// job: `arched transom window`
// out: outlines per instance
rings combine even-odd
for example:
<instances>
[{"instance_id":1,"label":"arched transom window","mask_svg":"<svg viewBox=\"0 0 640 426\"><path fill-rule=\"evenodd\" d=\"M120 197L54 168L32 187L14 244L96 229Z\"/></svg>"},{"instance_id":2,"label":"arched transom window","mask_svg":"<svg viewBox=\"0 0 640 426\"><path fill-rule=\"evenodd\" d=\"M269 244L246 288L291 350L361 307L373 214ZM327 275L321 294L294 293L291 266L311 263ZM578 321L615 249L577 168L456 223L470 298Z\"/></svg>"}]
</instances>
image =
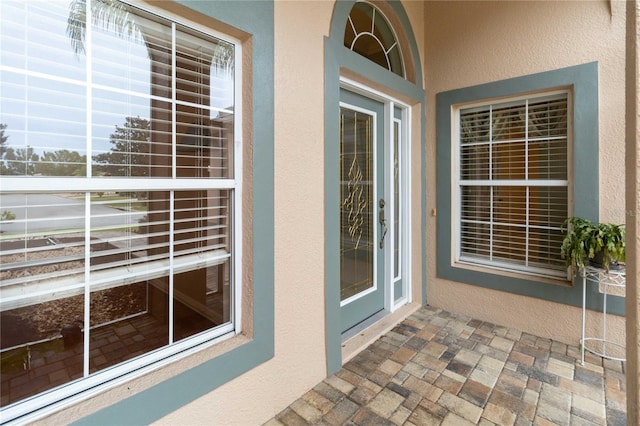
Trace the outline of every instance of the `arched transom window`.
<instances>
[{"instance_id":1,"label":"arched transom window","mask_svg":"<svg viewBox=\"0 0 640 426\"><path fill-rule=\"evenodd\" d=\"M371 4L364 2L357 2L352 8L345 28L344 45L351 50L365 57L398 75L404 77L404 69L401 51L396 37L389 23L382 13Z\"/></svg>"}]
</instances>

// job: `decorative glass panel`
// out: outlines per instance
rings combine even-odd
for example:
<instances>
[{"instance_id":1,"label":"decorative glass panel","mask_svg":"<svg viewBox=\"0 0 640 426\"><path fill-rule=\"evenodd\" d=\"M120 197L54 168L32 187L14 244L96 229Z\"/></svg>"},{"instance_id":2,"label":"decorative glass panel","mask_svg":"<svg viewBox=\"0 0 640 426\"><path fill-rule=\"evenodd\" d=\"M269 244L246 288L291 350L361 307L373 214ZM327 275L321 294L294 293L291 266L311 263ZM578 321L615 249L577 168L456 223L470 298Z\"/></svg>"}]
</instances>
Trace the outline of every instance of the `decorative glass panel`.
<instances>
[{"instance_id":1,"label":"decorative glass panel","mask_svg":"<svg viewBox=\"0 0 640 426\"><path fill-rule=\"evenodd\" d=\"M402 221L401 220L401 193L400 193L402 186L400 170L400 141L400 126L398 121L394 121L393 130L394 128L393 135L394 165L393 170L394 192L394 245L394 279L400 278L401 272L400 262L401 258L400 254Z\"/></svg>"},{"instance_id":2,"label":"decorative glass panel","mask_svg":"<svg viewBox=\"0 0 640 426\"><path fill-rule=\"evenodd\" d=\"M374 116L341 107L340 132L340 174L341 196L340 203L341 239L340 248L341 270L341 300L344 300L374 286L374 256L376 252L373 217L374 199L374 175L373 134Z\"/></svg>"},{"instance_id":3,"label":"decorative glass panel","mask_svg":"<svg viewBox=\"0 0 640 426\"><path fill-rule=\"evenodd\" d=\"M396 37L388 21L378 9L366 2L357 2L352 8L345 28L344 45L351 50L365 57L396 74L404 77L404 72L402 56Z\"/></svg>"}]
</instances>

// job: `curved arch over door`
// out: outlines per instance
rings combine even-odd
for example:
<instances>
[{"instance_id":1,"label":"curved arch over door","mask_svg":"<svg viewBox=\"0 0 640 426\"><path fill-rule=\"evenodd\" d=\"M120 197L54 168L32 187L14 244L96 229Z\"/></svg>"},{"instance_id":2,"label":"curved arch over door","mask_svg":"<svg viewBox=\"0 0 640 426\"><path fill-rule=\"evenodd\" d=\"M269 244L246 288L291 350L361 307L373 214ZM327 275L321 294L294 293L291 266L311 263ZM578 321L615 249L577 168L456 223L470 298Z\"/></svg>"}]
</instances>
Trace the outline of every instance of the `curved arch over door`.
<instances>
[{"instance_id":1,"label":"curved arch over door","mask_svg":"<svg viewBox=\"0 0 640 426\"><path fill-rule=\"evenodd\" d=\"M344 31L344 45L354 51L400 76L405 78L403 55L396 33L383 12L369 2L362 1L355 3L350 12Z\"/></svg>"},{"instance_id":2,"label":"curved arch over door","mask_svg":"<svg viewBox=\"0 0 640 426\"><path fill-rule=\"evenodd\" d=\"M344 327L341 321L341 257L340 208L341 202L340 115L346 111L341 107L341 78L346 77L353 78L375 88L379 93L394 95L388 99L400 99L414 111L413 116L420 124L420 131L411 136L411 146L421 153L421 182L413 182L421 188L420 220L416 216L413 221L420 221L422 230L421 237L414 237L420 244L420 251L424 254L426 225L423 213L425 209L424 183L425 179L424 136L425 97L421 67L416 40L407 15L400 1L387 1L371 0L370 4L383 13L393 30L401 48L404 66L404 78L344 46L345 30L350 12L356 1L336 1L332 18L330 36L325 39L325 314L328 375L342 367L341 342L341 333ZM425 303L425 279L424 260L421 272L422 303ZM396 114L392 100L390 111L384 117L392 123ZM372 209L370 213L374 218L377 227L378 211ZM381 229L375 236L377 245L380 238L384 233Z\"/></svg>"},{"instance_id":3,"label":"curved arch over door","mask_svg":"<svg viewBox=\"0 0 640 426\"><path fill-rule=\"evenodd\" d=\"M373 0L367 2L374 6L382 12L395 32L398 42L402 46L406 80L422 90L423 78L417 43L406 12L399 1L387 1ZM342 44L344 36L345 26L348 21L349 14L356 1L336 1L334 8L330 30L330 36L326 41L331 41L337 44Z\"/></svg>"}]
</instances>

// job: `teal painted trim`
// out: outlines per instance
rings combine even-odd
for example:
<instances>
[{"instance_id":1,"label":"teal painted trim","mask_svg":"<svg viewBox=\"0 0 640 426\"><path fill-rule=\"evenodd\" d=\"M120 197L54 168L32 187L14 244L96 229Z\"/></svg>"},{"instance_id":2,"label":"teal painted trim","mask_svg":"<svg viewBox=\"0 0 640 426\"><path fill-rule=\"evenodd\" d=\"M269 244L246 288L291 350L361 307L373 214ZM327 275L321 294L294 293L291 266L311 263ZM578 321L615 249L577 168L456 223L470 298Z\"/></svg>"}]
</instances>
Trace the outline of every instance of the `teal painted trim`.
<instances>
[{"instance_id":1,"label":"teal painted trim","mask_svg":"<svg viewBox=\"0 0 640 426\"><path fill-rule=\"evenodd\" d=\"M406 31L415 64L416 84L407 81L343 46L345 24L355 0L338 0L335 4L332 18L330 36L325 38L325 203L325 331L327 363L327 375L333 374L342 367L341 349L340 306L339 214L338 210L339 202L339 98L340 68L347 68L368 79L382 84L420 103L421 124L422 188L421 216L423 257L422 270L423 304L426 300L426 269L424 257L426 242L426 221L424 213L426 204L425 178L426 150L424 141L425 133L425 92L421 85L423 81L421 61L411 25L404 9L399 1L389 1Z\"/></svg>"},{"instance_id":2,"label":"teal painted trim","mask_svg":"<svg viewBox=\"0 0 640 426\"><path fill-rule=\"evenodd\" d=\"M519 279L496 274L474 271L453 266L451 257L452 241L452 198L451 163L452 159L451 144L451 113L454 105L480 100L548 89L571 87L573 92L574 124L574 177L573 181L574 215L588 218L597 221L599 213L598 138L598 64L594 62L581 65L440 93L436 97L437 119L437 204L438 208L437 225L439 231L437 237L437 275L442 278L575 306L582 306L582 279L576 279L573 287L542 283L531 279ZM609 295L609 312L624 315L624 299ZM588 295L590 309L601 309L603 299L591 285L593 292Z\"/></svg>"},{"instance_id":3,"label":"teal painted trim","mask_svg":"<svg viewBox=\"0 0 640 426\"><path fill-rule=\"evenodd\" d=\"M339 236L340 222L339 207L340 203L339 186L339 92L339 65L336 55L331 54L330 40L325 37L325 145L324 149L325 163L325 294L325 321L327 368L327 376L335 373L342 367L341 344L340 297L340 266L339 251L340 243Z\"/></svg>"},{"instance_id":4,"label":"teal painted trim","mask_svg":"<svg viewBox=\"0 0 640 426\"><path fill-rule=\"evenodd\" d=\"M274 8L273 1L237 2L217 2L183 1L181 3L251 34L253 45L252 71L253 79L253 184L253 295L253 323L254 337L250 342L179 374L152 387L79 420L75 424L80 425L149 424L174 411L266 361L274 356L274 203L273 199L274 179Z\"/></svg>"},{"instance_id":5,"label":"teal painted trim","mask_svg":"<svg viewBox=\"0 0 640 426\"><path fill-rule=\"evenodd\" d=\"M200 397L269 359L268 348L254 340L250 343L189 370L148 389L116 403L93 414L72 423L76 425L101 426L150 424L168 414Z\"/></svg>"},{"instance_id":6,"label":"teal painted trim","mask_svg":"<svg viewBox=\"0 0 640 426\"><path fill-rule=\"evenodd\" d=\"M331 39L332 46L334 49L341 67L351 70L359 74L363 74L363 69L367 70L366 76L371 80L383 85L399 93L408 97L414 97L416 94L416 85L408 81L378 65L371 67L372 62L368 59L344 47L342 43L335 43Z\"/></svg>"}]
</instances>

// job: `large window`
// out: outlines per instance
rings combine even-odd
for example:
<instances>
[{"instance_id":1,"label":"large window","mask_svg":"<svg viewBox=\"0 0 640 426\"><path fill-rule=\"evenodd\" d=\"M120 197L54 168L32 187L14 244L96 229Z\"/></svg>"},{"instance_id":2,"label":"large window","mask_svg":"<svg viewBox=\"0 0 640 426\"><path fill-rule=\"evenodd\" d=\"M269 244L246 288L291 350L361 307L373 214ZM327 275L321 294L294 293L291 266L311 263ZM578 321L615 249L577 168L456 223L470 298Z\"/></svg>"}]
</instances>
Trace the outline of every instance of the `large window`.
<instances>
[{"instance_id":1,"label":"large window","mask_svg":"<svg viewBox=\"0 0 640 426\"><path fill-rule=\"evenodd\" d=\"M561 227L568 214L570 148L568 92L552 92L529 97L468 105L458 108L455 117L458 132L454 160L457 165L456 180L457 233L456 238L456 261L480 266L552 277L566 277L566 266L559 252L562 240Z\"/></svg>"},{"instance_id":2,"label":"large window","mask_svg":"<svg viewBox=\"0 0 640 426\"><path fill-rule=\"evenodd\" d=\"M1 406L6 419L35 408L32 398L24 409L22 402L36 395L42 405L169 357L195 346L239 332L241 192L240 118L235 99L240 99L240 46L234 39L113 1L86 1L58 2L32 0L0 2L0 240Z\"/></svg>"}]
</instances>

